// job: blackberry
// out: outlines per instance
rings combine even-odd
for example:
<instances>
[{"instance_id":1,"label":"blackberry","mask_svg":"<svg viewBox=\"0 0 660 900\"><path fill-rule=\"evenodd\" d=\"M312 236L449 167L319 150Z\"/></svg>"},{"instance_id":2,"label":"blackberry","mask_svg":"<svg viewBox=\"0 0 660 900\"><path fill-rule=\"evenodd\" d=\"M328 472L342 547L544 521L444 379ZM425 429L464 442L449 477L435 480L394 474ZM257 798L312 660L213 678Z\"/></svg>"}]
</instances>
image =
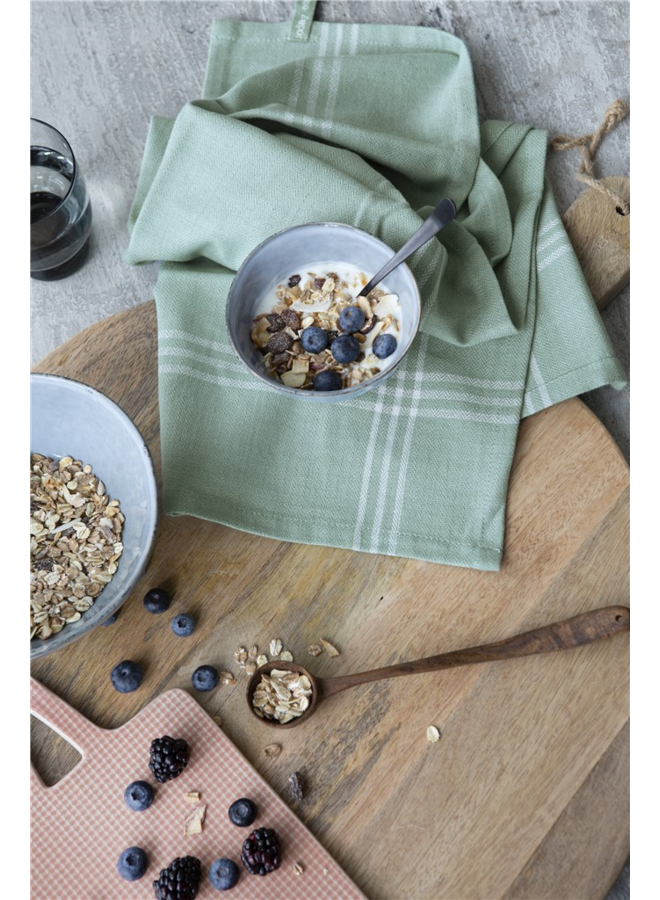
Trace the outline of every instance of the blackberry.
<instances>
[{"instance_id":1,"label":"blackberry","mask_svg":"<svg viewBox=\"0 0 660 900\"><path fill-rule=\"evenodd\" d=\"M151 742L150 751L149 768L158 782L163 783L179 776L188 763L190 753L188 743L182 739L175 739L167 735L156 739Z\"/></svg>"},{"instance_id":2,"label":"blackberry","mask_svg":"<svg viewBox=\"0 0 660 900\"><path fill-rule=\"evenodd\" d=\"M241 854L241 860L245 868L250 874L265 875L277 869L281 864L281 851L278 839L273 829L261 827L252 832L244 842Z\"/></svg>"},{"instance_id":3,"label":"blackberry","mask_svg":"<svg viewBox=\"0 0 660 900\"><path fill-rule=\"evenodd\" d=\"M161 871L158 880L153 882L153 887L156 900L193 900L197 895L201 878L201 863L198 858L191 856L175 858L169 866Z\"/></svg>"}]
</instances>

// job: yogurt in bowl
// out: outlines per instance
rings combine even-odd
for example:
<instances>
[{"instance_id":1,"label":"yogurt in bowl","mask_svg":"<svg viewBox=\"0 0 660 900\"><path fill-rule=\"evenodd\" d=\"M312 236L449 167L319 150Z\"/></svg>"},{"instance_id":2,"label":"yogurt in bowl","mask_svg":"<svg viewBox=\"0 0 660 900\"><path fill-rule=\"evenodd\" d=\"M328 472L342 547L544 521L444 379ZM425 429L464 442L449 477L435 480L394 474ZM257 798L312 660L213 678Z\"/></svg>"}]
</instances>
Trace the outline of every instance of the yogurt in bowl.
<instances>
[{"instance_id":1,"label":"yogurt in bowl","mask_svg":"<svg viewBox=\"0 0 660 900\"><path fill-rule=\"evenodd\" d=\"M234 278L227 301L226 318L229 337L237 355L250 372L276 391L303 399L322 401L347 399L381 384L394 370L408 350L418 330L421 305L417 283L405 262L398 266L366 298L357 296L366 283L395 253L380 240L352 226L335 223L312 223L287 229L264 241L248 256Z\"/></svg>"},{"instance_id":2,"label":"yogurt in bowl","mask_svg":"<svg viewBox=\"0 0 660 900\"><path fill-rule=\"evenodd\" d=\"M308 264L301 273L296 272L266 293L256 307L251 341L262 352L267 373L280 383L302 390L334 391L360 384L386 370L393 361L401 332L401 304L397 295L389 291L385 284L380 284L366 296L358 296L369 277L355 265L334 261L319 261Z\"/></svg>"}]
</instances>

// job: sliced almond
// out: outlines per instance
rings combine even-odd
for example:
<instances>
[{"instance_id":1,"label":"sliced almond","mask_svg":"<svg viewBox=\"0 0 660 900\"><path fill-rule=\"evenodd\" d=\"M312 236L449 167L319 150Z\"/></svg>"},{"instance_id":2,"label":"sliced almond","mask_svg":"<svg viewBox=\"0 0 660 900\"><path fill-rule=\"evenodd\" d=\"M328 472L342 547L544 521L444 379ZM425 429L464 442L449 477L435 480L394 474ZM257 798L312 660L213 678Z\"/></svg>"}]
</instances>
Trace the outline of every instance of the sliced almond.
<instances>
[{"instance_id":1,"label":"sliced almond","mask_svg":"<svg viewBox=\"0 0 660 900\"><path fill-rule=\"evenodd\" d=\"M184 826L184 836L202 833L206 810L206 805L200 805L195 808L185 821Z\"/></svg>"},{"instance_id":2,"label":"sliced almond","mask_svg":"<svg viewBox=\"0 0 660 900\"><path fill-rule=\"evenodd\" d=\"M339 650L330 642L324 639L320 639L320 643L327 654L331 657L336 657L340 655Z\"/></svg>"},{"instance_id":3,"label":"sliced almond","mask_svg":"<svg viewBox=\"0 0 660 900\"><path fill-rule=\"evenodd\" d=\"M283 372L280 378L281 382L287 386L298 388L302 387L306 379L305 374L291 371Z\"/></svg>"},{"instance_id":4,"label":"sliced almond","mask_svg":"<svg viewBox=\"0 0 660 900\"><path fill-rule=\"evenodd\" d=\"M184 793L184 798L187 802L192 803L199 803L201 795L198 791L194 791Z\"/></svg>"},{"instance_id":5,"label":"sliced almond","mask_svg":"<svg viewBox=\"0 0 660 900\"><path fill-rule=\"evenodd\" d=\"M396 316L400 309L399 297L395 294L384 294L378 301L373 309L374 314L381 318L388 316Z\"/></svg>"},{"instance_id":6,"label":"sliced almond","mask_svg":"<svg viewBox=\"0 0 660 900\"><path fill-rule=\"evenodd\" d=\"M293 373L307 373L309 370L309 359L305 357L298 357L293 359L291 371Z\"/></svg>"}]
</instances>

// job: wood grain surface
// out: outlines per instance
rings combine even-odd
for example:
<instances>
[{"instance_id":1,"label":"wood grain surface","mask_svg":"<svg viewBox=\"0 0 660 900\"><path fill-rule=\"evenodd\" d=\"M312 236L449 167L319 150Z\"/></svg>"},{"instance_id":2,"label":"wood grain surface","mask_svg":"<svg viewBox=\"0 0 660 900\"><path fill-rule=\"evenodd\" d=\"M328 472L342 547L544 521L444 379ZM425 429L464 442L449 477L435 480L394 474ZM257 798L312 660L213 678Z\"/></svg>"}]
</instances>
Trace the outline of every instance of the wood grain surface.
<instances>
[{"instance_id":1,"label":"wood grain surface","mask_svg":"<svg viewBox=\"0 0 660 900\"><path fill-rule=\"evenodd\" d=\"M99 628L79 641L34 663L33 674L98 725L111 728L122 724L167 687L190 690L191 671L204 662L234 671L239 682L197 697L208 712L222 717L224 730L276 790L284 795L290 771L305 774L310 790L297 812L368 897L404 899L526 898L603 898L628 854L627 734L629 641L625 635L577 649L361 686L331 699L309 722L281 735L282 754L270 759L262 753L274 733L247 712L245 697L246 678L233 662L234 649L278 637L316 675L340 675L497 640L604 605L628 605L629 473L623 457L600 422L580 401L571 399L522 422L510 485L504 562L500 573L491 573L261 538L189 517L162 517L150 567L112 626ZM105 392L131 416L150 446L160 480L154 304L146 303L94 325L46 357L36 370L74 377ZM48 784L56 781L78 758L68 746L35 722L32 749L34 763ZM193 637L174 638L169 615L152 616L142 608L142 595L156 585L173 592L172 614L190 611L199 621ZM145 681L135 694L118 695L109 684L110 668L127 657L144 664ZM307 656L305 647L323 636L342 651L337 658ZM428 742L425 729L433 723L443 735L438 743Z\"/></svg>"},{"instance_id":2,"label":"wood grain surface","mask_svg":"<svg viewBox=\"0 0 660 900\"><path fill-rule=\"evenodd\" d=\"M590 188L582 193L563 215L563 221L574 248L579 258L586 279L597 306L602 309L628 285L630 280L630 216L619 213L611 198L594 188ZM619 176L602 178L603 183L626 201L630 202L630 179Z\"/></svg>"}]
</instances>

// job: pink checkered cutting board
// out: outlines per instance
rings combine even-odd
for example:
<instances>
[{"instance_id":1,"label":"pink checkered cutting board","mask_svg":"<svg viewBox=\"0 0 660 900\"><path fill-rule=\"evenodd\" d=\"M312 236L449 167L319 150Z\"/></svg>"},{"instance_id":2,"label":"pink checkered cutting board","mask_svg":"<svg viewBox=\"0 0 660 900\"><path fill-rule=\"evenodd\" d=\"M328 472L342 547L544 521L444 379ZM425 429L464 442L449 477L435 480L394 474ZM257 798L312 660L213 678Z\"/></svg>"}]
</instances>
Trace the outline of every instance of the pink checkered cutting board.
<instances>
[{"instance_id":1,"label":"pink checkered cutting board","mask_svg":"<svg viewBox=\"0 0 660 900\"><path fill-rule=\"evenodd\" d=\"M152 701L124 726L109 730L95 726L39 682L31 678L31 713L55 730L80 752L83 760L57 784L47 788L32 769L31 812L31 897L39 900L154 900L152 881L176 856L195 855L201 860L203 875L198 897L202 900L227 896L235 900L351 900L365 898L339 866L195 700L182 690L169 690ZM282 867L266 876L252 876L243 869L239 859L242 842L253 827L274 827L282 846ZM192 750L189 765L178 778L158 786L148 768L150 740L167 734L187 740ZM117 874L116 863L121 852L129 846L141 846L150 858L146 876L136 882L125 881ZM238 862L241 874L238 884L228 892L217 892L208 881L209 866L218 857L229 857ZM144 812L129 811L122 798L127 785L134 780L148 780L155 788L155 802ZM207 807L203 833L184 837L184 821L194 808L183 797L187 791L199 791ZM259 813L252 827L240 828L229 822L228 806L239 797L251 797ZM304 866L302 875L293 870L295 862Z\"/></svg>"}]
</instances>

